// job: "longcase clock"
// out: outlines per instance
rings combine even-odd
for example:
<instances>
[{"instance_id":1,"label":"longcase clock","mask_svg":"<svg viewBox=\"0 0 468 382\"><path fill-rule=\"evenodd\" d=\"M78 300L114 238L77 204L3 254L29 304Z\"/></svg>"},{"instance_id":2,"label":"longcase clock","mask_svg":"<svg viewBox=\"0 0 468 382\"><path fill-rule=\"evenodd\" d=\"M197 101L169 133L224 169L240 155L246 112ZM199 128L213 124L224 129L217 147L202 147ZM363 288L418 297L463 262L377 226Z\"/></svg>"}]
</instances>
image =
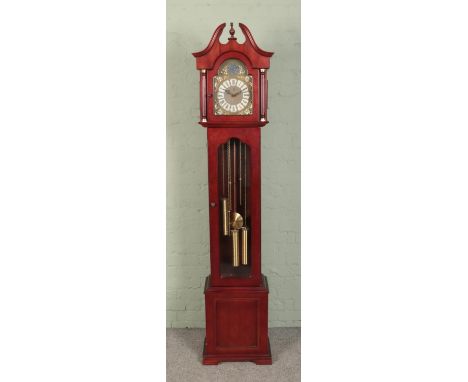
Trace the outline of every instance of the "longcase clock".
<instances>
[{"instance_id":1,"label":"longcase clock","mask_svg":"<svg viewBox=\"0 0 468 382\"><path fill-rule=\"evenodd\" d=\"M203 50L192 54L196 59L196 67L200 72L200 124L207 129L208 153L210 247L210 262L211 272L205 284L206 334L203 353L203 364L210 365L225 361L250 361L260 364L272 364L268 334L268 286L266 277L261 273L261 212L260 136L261 128L267 124L267 72L272 54L259 48L248 28L243 23L238 24L245 37L244 44L238 44L232 22L229 32L230 36L226 44L218 40L227 24L223 23L217 27L207 47Z\"/></svg>"}]
</instances>

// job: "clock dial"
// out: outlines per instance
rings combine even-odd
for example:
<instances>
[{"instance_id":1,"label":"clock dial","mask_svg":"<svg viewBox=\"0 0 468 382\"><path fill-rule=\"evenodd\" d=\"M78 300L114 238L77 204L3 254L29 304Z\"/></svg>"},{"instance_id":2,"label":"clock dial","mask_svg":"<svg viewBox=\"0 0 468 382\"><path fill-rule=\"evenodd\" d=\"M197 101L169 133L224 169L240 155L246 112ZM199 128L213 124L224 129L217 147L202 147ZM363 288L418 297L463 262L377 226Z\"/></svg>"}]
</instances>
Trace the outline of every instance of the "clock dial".
<instances>
[{"instance_id":1,"label":"clock dial","mask_svg":"<svg viewBox=\"0 0 468 382\"><path fill-rule=\"evenodd\" d=\"M227 79L220 85L218 91L217 96L219 105L226 111L234 113L239 112L245 109L249 102L250 98L250 92L246 83L239 79Z\"/></svg>"},{"instance_id":2,"label":"clock dial","mask_svg":"<svg viewBox=\"0 0 468 382\"><path fill-rule=\"evenodd\" d=\"M214 111L216 115L252 115L252 81L251 76L249 76L245 67L241 61L233 59L229 59L223 63L218 71L218 75L214 77L214 92L215 96L214 103Z\"/></svg>"}]
</instances>

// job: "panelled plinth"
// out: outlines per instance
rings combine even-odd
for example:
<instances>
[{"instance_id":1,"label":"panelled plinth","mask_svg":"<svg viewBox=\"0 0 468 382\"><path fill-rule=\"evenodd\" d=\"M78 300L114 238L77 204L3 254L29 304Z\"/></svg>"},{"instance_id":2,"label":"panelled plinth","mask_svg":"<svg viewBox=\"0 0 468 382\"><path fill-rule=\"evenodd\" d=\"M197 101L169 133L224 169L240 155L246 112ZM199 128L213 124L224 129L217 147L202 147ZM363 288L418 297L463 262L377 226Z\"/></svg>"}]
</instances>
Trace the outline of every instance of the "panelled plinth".
<instances>
[{"instance_id":1,"label":"panelled plinth","mask_svg":"<svg viewBox=\"0 0 468 382\"><path fill-rule=\"evenodd\" d=\"M229 286L211 286L210 277L206 277L205 290L206 332L203 354L203 365L214 365L224 361L249 361L266 365L272 364L272 360L268 335L268 287L266 277L262 275L262 283L258 286L241 286L237 287Z\"/></svg>"}]
</instances>

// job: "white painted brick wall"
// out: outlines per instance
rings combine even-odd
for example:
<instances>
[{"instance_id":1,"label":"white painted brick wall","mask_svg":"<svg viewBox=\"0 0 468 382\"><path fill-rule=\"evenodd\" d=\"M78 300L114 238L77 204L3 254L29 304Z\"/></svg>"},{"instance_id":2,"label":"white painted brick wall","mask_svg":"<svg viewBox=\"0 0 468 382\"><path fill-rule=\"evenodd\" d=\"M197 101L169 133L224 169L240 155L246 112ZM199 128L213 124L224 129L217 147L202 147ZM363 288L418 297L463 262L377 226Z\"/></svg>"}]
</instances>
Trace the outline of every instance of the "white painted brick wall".
<instances>
[{"instance_id":1,"label":"white painted brick wall","mask_svg":"<svg viewBox=\"0 0 468 382\"><path fill-rule=\"evenodd\" d=\"M246 23L261 48L275 52L269 73L269 125L262 130L262 271L268 278L270 288L269 309L269 327L286 326L300 326L300 2L295 0L228 1L170 0L167 4L167 278L167 327L205 327L203 288L205 278L209 273L209 242L206 131L197 124L199 116L199 76L191 52L204 49L217 25L223 22ZM222 39L226 39L227 27ZM238 27L236 34L240 38Z\"/></svg>"}]
</instances>

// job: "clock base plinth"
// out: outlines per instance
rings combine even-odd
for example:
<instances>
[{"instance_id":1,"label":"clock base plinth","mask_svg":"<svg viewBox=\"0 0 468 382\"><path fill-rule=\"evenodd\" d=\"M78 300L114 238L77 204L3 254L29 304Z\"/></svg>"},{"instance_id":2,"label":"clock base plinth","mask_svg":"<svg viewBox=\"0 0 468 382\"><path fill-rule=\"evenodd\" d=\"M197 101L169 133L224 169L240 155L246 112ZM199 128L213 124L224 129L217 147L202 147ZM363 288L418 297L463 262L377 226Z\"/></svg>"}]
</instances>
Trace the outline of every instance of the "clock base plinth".
<instances>
[{"instance_id":1,"label":"clock base plinth","mask_svg":"<svg viewBox=\"0 0 468 382\"><path fill-rule=\"evenodd\" d=\"M217 365L222 362L252 362L258 365L272 365L272 358L269 341L268 339L268 352L265 354L224 354L226 355L208 354L206 352L206 337L203 352L203 356L202 365Z\"/></svg>"},{"instance_id":2,"label":"clock base plinth","mask_svg":"<svg viewBox=\"0 0 468 382\"><path fill-rule=\"evenodd\" d=\"M202 364L207 365L215 365L221 362L253 362L259 365L272 365L272 359L268 334L268 287L266 277L262 276L261 284L257 286L213 286L210 282L210 277L207 277L205 285L206 337L204 342L203 359Z\"/></svg>"}]
</instances>

